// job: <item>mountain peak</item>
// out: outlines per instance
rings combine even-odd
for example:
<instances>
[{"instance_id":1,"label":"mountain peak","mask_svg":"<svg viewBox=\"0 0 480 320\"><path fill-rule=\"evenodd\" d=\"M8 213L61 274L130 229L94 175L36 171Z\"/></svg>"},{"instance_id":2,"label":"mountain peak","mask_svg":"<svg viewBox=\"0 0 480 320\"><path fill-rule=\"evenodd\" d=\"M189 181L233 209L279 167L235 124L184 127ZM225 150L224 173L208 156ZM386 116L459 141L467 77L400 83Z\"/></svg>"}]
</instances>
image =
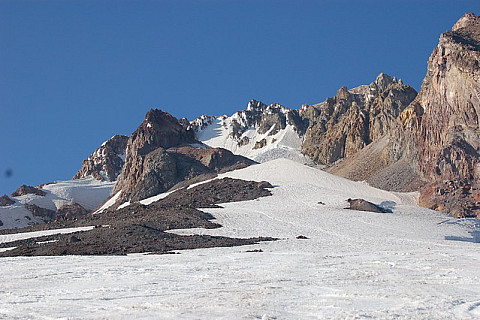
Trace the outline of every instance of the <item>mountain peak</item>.
<instances>
[{"instance_id":1,"label":"mountain peak","mask_svg":"<svg viewBox=\"0 0 480 320\"><path fill-rule=\"evenodd\" d=\"M384 90L390 85L394 83L397 83L397 79L390 76L389 75L382 72L382 73L379 74L375 80L374 83L379 89Z\"/></svg>"},{"instance_id":2,"label":"mountain peak","mask_svg":"<svg viewBox=\"0 0 480 320\"><path fill-rule=\"evenodd\" d=\"M471 12L467 12L469 13L466 13L456 22L452 28L452 31L456 31L463 28L475 27L480 25L480 16L478 16Z\"/></svg>"}]
</instances>

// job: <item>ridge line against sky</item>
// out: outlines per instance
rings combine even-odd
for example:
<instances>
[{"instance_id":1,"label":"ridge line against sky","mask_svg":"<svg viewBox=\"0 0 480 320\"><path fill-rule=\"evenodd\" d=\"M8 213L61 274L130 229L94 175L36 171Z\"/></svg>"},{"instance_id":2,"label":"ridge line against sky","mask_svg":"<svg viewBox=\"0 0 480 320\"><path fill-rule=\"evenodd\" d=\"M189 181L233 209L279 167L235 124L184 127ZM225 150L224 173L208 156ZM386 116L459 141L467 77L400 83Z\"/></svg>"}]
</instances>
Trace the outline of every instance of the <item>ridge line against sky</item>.
<instances>
[{"instance_id":1,"label":"ridge line against sky","mask_svg":"<svg viewBox=\"0 0 480 320\"><path fill-rule=\"evenodd\" d=\"M130 134L140 124L149 108L159 108L190 120L202 114L221 115L244 109L251 98L268 104L276 102L290 108L299 108L303 103L314 104L334 95L343 84L349 88L372 82L380 72L399 77L419 91L426 69L426 63L441 33L449 29L466 12L480 13L480 3L475 1L210 1L9 1L0 1L0 88L2 152L0 159L0 194L10 193L21 184L35 185L56 180L70 179L81 166L81 162L103 142L115 134Z\"/></svg>"}]
</instances>

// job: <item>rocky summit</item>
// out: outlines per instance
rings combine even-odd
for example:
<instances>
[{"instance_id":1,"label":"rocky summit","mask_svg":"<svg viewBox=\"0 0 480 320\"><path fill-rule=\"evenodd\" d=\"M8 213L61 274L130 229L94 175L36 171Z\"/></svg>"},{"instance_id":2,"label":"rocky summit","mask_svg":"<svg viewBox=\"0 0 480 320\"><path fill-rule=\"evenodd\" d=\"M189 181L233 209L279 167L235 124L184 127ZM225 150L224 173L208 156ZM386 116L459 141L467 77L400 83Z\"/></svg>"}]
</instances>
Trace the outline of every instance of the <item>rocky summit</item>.
<instances>
[{"instance_id":1,"label":"rocky summit","mask_svg":"<svg viewBox=\"0 0 480 320\"><path fill-rule=\"evenodd\" d=\"M165 112L158 110L150 110L147 114L145 120L129 138L127 146L127 153L124 168L115 186L114 193L121 192L117 204L127 201L138 201L158 194L167 191L178 183L206 174L214 174L230 168L239 168L247 166L255 162L246 158L234 155L228 150L217 148L211 149L197 141L190 123L177 119Z\"/></svg>"}]
</instances>

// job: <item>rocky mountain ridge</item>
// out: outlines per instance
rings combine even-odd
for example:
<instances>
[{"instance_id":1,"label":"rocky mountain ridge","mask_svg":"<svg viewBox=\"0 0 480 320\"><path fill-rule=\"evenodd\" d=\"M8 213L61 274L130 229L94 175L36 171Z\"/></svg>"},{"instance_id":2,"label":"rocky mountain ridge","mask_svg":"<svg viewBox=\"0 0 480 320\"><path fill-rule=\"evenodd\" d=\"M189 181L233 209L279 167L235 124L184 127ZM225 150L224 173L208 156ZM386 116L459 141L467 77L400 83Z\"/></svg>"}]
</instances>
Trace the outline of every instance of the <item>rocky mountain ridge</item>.
<instances>
[{"instance_id":1,"label":"rocky mountain ridge","mask_svg":"<svg viewBox=\"0 0 480 320\"><path fill-rule=\"evenodd\" d=\"M128 137L123 135L116 135L106 141L82 163L82 167L73 178L73 180L91 176L100 181L115 181L122 170L124 165L126 147L127 145Z\"/></svg>"},{"instance_id":2,"label":"rocky mountain ridge","mask_svg":"<svg viewBox=\"0 0 480 320\"><path fill-rule=\"evenodd\" d=\"M377 140L389 132L393 123L400 113L413 101L417 93L411 86L406 85L400 80L382 73L369 86L360 86L350 90L345 87L339 89L336 96L328 99L320 104L302 106L301 115L308 120L309 124L302 146L302 152L314 161L323 164L330 165L339 160L354 154L372 142Z\"/></svg>"},{"instance_id":3,"label":"rocky mountain ridge","mask_svg":"<svg viewBox=\"0 0 480 320\"><path fill-rule=\"evenodd\" d=\"M130 137L127 144L127 150L124 168L114 188L114 193L121 193L117 201L117 205L121 204L126 201L131 202L138 201L165 192L180 182L192 179L201 175L215 174L224 170L246 167L254 162L246 158L234 155L228 150L217 148L208 148L195 139L194 131L189 122L177 119L165 112L153 108L147 114L145 120Z\"/></svg>"},{"instance_id":4,"label":"rocky mountain ridge","mask_svg":"<svg viewBox=\"0 0 480 320\"><path fill-rule=\"evenodd\" d=\"M421 191L420 203L429 208L446 211L458 217L480 215L480 187L477 181L480 177L480 17L468 12L448 31L441 35L438 46L429 58L427 73L419 93L396 78L382 73L372 83L349 89L341 86L335 96L317 104L303 106L299 109L291 109L276 103L269 105L252 99L245 109L232 114L218 117L204 115L190 122L186 119L178 119L164 111L153 109L147 113L145 119L130 137L114 135L86 159L73 179L80 180L92 177L100 181L114 182L115 208L126 203L132 203L193 182L213 177L219 173L278 158L289 158L304 163L323 165L330 172L355 180L364 180L375 187L399 191ZM86 212L73 207L66 207L63 216L78 216ZM5 197L2 203L7 208L9 202ZM75 202L73 196L68 205L74 206Z\"/></svg>"},{"instance_id":5,"label":"rocky mountain ridge","mask_svg":"<svg viewBox=\"0 0 480 320\"><path fill-rule=\"evenodd\" d=\"M458 217L480 216L480 195L477 181L480 176L480 131L479 123L480 99L480 17L468 12L448 31L442 34L428 61L427 73L417 97L401 112L382 141L374 142L369 147L370 154L366 154L365 149L361 150L353 157L345 159L334 167L331 172L359 180L367 180L375 186L392 190L404 191L411 185L421 192L420 204L429 208L448 212ZM354 171L360 167L368 166L367 158L376 165L359 175ZM385 179L390 179L393 183L384 184ZM414 182L406 184L400 180L406 180Z\"/></svg>"},{"instance_id":6,"label":"rocky mountain ridge","mask_svg":"<svg viewBox=\"0 0 480 320\"><path fill-rule=\"evenodd\" d=\"M203 115L192 121L191 125L194 129L198 140L211 147L218 147L227 149L236 154L248 157L255 161L262 162L283 157L294 159L303 162L309 162L307 158L300 153L300 148L307 123L299 114L299 110L287 108L277 103L267 105L261 101L251 100L245 109L237 112L230 116L226 115L218 117Z\"/></svg>"}]
</instances>

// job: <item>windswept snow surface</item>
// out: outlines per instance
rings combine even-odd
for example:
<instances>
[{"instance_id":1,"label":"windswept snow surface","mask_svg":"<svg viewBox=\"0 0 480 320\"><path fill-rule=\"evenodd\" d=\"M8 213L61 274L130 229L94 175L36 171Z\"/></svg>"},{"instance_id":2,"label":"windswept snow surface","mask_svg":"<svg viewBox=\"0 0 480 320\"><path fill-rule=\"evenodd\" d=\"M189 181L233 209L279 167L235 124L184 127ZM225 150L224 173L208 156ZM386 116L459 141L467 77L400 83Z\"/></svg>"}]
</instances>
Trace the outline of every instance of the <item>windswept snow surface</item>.
<instances>
[{"instance_id":1,"label":"windswept snow surface","mask_svg":"<svg viewBox=\"0 0 480 320\"><path fill-rule=\"evenodd\" d=\"M131 255L124 257L45 257L0 259L2 282L0 289L0 318L32 319L57 318L82 319L132 319L364 319L480 319L480 250L478 240L480 221L473 219L457 220L444 214L402 203L403 196L375 189L361 183L352 182L287 160L276 160L229 173L228 176L252 180L268 180L274 185L273 196L250 201L223 204L224 208L204 209L214 215L224 227L212 230L196 229L195 233L227 235L235 237L272 236L281 240L240 247L187 250L178 255ZM394 213L376 213L345 210L345 199L358 196L392 208ZM192 233L192 230L178 231L176 233ZM259 248L264 252L246 252ZM296 239L302 234L309 239Z\"/></svg>"},{"instance_id":2,"label":"windswept snow surface","mask_svg":"<svg viewBox=\"0 0 480 320\"><path fill-rule=\"evenodd\" d=\"M0 219L3 223L0 229L5 229L20 228L35 224L42 223L42 219L33 215L32 212L25 208L25 204L34 204L40 207L55 211L66 205L77 203L88 210L92 210L99 206L109 196L113 189L115 182L105 182L99 181L91 177L76 180L60 181L44 185L41 189L46 193L45 197L33 194L28 194L12 198L16 202L10 206L0 207Z\"/></svg>"}]
</instances>

